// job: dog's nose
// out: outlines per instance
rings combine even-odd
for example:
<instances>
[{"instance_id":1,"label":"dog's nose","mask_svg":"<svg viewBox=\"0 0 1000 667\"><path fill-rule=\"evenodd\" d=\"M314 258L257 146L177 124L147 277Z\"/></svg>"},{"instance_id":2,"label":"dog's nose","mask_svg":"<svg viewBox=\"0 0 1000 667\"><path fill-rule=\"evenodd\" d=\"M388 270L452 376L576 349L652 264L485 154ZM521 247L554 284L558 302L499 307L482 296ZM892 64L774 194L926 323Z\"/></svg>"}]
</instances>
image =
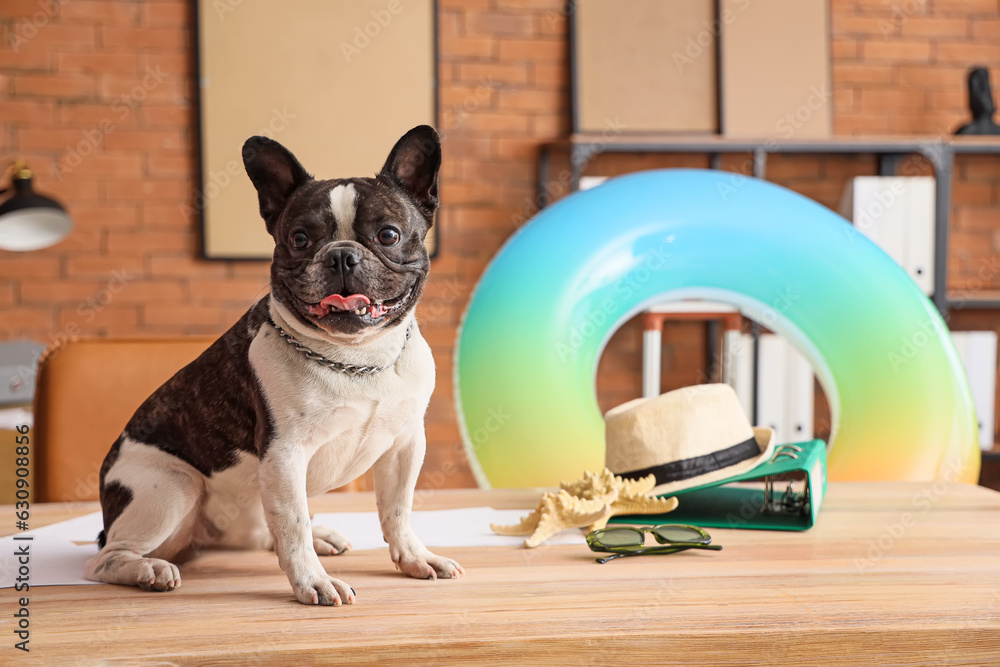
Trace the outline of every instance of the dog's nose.
<instances>
[{"instance_id":1,"label":"dog's nose","mask_svg":"<svg viewBox=\"0 0 1000 667\"><path fill-rule=\"evenodd\" d=\"M357 249L350 247L338 247L330 250L327 256L327 265L332 270L346 273L351 271L361 262L361 254Z\"/></svg>"}]
</instances>

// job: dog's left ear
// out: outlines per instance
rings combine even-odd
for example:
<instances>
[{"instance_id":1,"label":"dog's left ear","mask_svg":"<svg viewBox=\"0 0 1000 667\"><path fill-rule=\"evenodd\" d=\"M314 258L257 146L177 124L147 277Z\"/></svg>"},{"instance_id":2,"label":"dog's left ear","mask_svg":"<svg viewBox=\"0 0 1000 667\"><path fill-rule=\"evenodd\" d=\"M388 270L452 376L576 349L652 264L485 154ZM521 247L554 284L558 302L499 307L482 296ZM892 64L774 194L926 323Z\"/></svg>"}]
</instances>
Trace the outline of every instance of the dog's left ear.
<instances>
[{"instance_id":1,"label":"dog's left ear","mask_svg":"<svg viewBox=\"0 0 1000 667\"><path fill-rule=\"evenodd\" d=\"M440 141L437 133L431 126L421 125L410 130L396 143L389 155L381 171L381 175L400 185L412 199L429 212L433 212L438 206L437 180L442 158Z\"/></svg>"},{"instance_id":2,"label":"dog's left ear","mask_svg":"<svg viewBox=\"0 0 1000 667\"><path fill-rule=\"evenodd\" d=\"M265 222L268 233L273 235L275 225L279 216L291 194L304 183L312 179L291 152L279 143L265 136L255 136L248 139L243 146L242 155L246 171L258 193L260 213Z\"/></svg>"}]
</instances>

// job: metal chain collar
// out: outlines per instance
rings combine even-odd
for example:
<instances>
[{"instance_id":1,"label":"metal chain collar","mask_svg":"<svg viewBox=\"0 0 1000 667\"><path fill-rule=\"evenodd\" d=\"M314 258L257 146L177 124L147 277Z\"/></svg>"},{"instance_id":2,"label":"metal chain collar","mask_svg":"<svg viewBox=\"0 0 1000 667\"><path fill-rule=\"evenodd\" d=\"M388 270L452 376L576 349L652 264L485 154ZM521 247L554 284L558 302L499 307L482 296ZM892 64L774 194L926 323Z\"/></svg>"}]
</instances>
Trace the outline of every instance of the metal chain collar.
<instances>
[{"instance_id":1,"label":"metal chain collar","mask_svg":"<svg viewBox=\"0 0 1000 667\"><path fill-rule=\"evenodd\" d=\"M399 353L391 363L385 366L364 366L344 363L331 360L312 350L300 342L269 317L269 322L281 337L296 350L308 358L324 366L345 374L353 376L365 376L377 374L394 366L401 357L411 334L413 326L412 321L407 328L403 345Z\"/></svg>"}]
</instances>

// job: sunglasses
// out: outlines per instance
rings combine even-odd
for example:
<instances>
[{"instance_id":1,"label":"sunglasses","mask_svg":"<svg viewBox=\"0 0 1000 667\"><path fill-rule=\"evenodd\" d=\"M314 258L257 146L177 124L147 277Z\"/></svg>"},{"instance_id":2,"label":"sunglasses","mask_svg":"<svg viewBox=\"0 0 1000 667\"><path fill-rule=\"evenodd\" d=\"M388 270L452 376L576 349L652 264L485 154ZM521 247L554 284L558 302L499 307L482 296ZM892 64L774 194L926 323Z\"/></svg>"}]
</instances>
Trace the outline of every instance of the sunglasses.
<instances>
[{"instance_id":1,"label":"sunglasses","mask_svg":"<svg viewBox=\"0 0 1000 667\"><path fill-rule=\"evenodd\" d=\"M669 554L690 549L722 550L722 546L711 544L711 536L701 527L679 524L663 524L651 527L633 527L627 526L608 528L592 531L585 537L591 551L611 553L612 555L596 559L596 563L605 563L615 558L626 556ZM660 545L645 547L645 535L649 531Z\"/></svg>"}]
</instances>

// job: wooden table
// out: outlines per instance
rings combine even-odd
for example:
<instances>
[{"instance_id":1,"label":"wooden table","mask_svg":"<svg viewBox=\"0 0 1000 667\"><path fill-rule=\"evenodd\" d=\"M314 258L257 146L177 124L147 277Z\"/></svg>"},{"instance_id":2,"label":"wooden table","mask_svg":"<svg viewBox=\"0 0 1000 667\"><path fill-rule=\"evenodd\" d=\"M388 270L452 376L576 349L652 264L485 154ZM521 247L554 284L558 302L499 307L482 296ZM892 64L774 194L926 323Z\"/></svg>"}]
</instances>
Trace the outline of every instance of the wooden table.
<instances>
[{"instance_id":1,"label":"wooden table","mask_svg":"<svg viewBox=\"0 0 1000 667\"><path fill-rule=\"evenodd\" d=\"M358 593L358 604L336 608L304 606L294 602L286 580L271 552L209 552L182 568L184 586L166 594L116 586L38 587L31 590L31 654L13 650L10 610L15 606L13 590L2 591L0 664L122 662L133 664L465 664L489 662L538 665L695 664L895 665L921 662L1000 665L1000 494L980 487L940 483L833 483L816 527L804 533L727 530L711 531L724 550L622 559L598 566L586 546L544 546L533 550L495 547L441 549L464 564L467 574L459 580L416 581L395 573L385 550L348 553L323 560L330 572L350 582ZM442 490L422 493L420 509L489 505L505 508L529 507L537 500L537 493L521 491ZM372 494L331 494L314 500L313 511L373 509ZM94 503L34 507L33 526L95 510Z\"/></svg>"}]
</instances>

